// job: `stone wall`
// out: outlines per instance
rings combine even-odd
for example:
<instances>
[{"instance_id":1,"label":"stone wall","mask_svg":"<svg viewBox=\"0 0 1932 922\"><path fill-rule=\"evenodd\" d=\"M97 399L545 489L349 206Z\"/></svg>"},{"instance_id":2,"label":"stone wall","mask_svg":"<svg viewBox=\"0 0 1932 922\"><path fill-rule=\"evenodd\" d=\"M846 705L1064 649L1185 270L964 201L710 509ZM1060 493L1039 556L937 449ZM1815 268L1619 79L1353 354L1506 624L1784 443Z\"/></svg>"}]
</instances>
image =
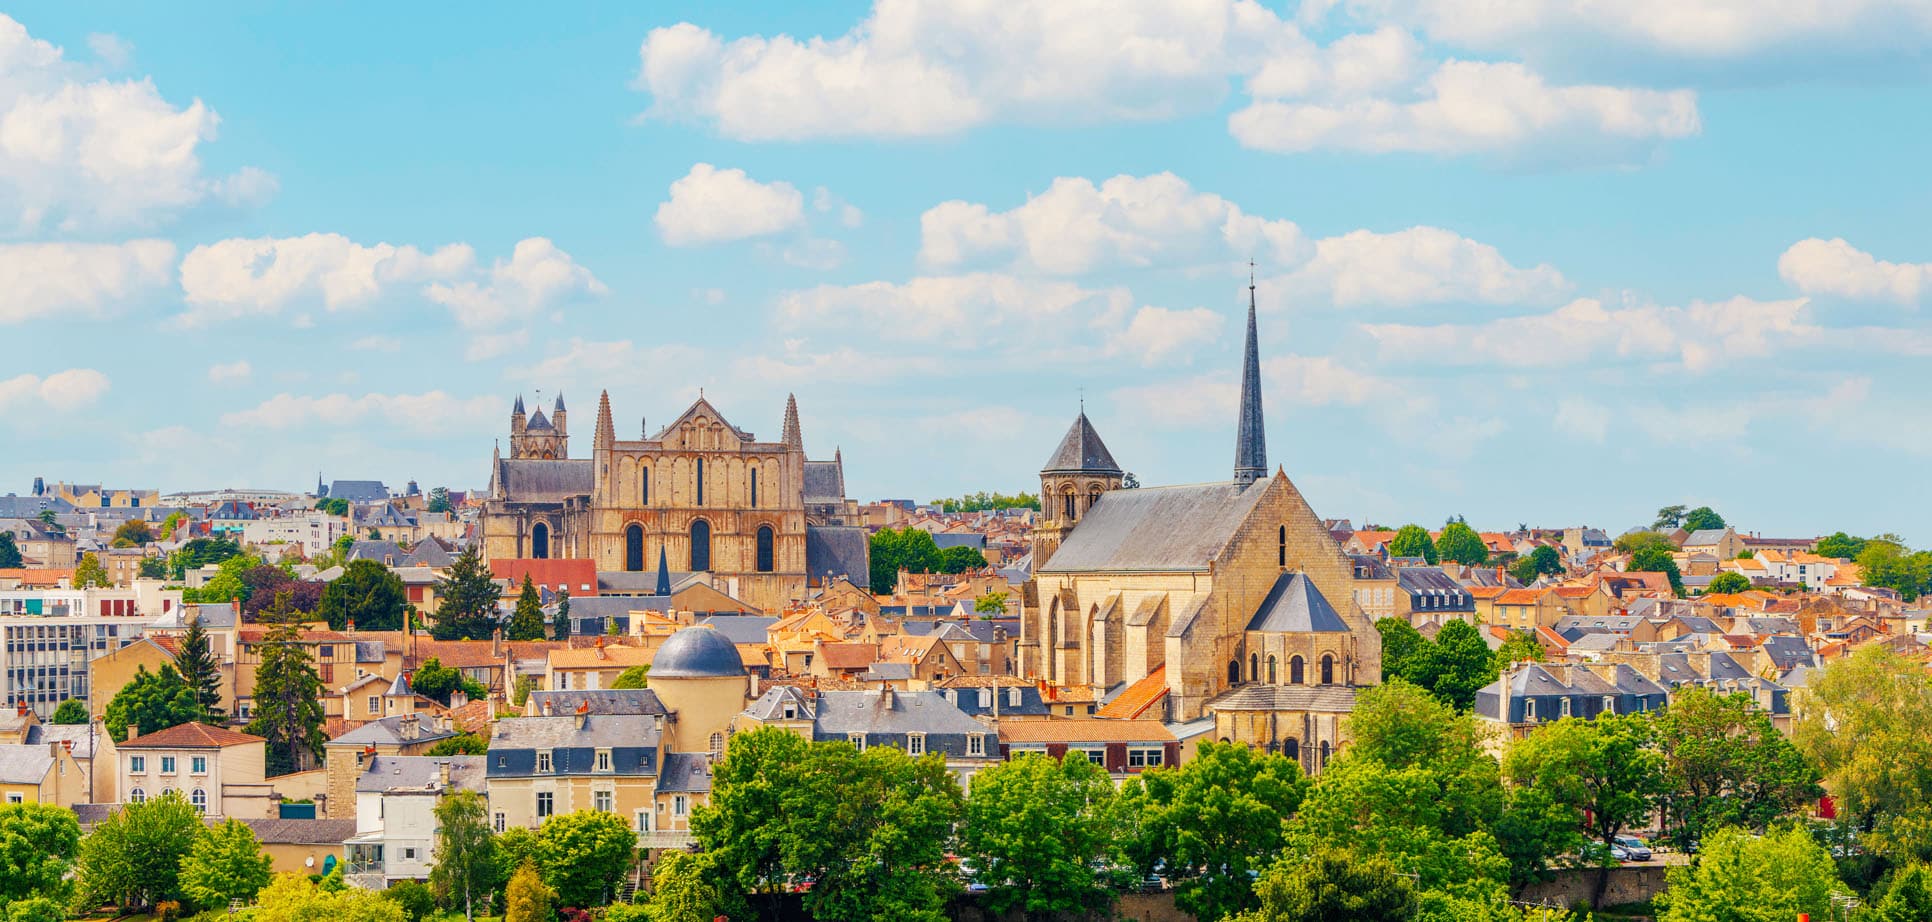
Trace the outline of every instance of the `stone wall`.
<instances>
[{"instance_id":1,"label":"stone wall","mask_svg":"<svg viewBox=\"0 0 1932 922\"><path fill-rule=\"evenodd\" d=\"M1602 904L1608 906L1645 902L1666 890L1666 868L1662 865L1633 865L1610 869ZM1538 904L1546 902L1558 906L1587 905L1595 889L1598 871L1586 869L1557 870L1551 879L1528 886L1516 897L1519 901Z\"/></svg>"}]
</instances>

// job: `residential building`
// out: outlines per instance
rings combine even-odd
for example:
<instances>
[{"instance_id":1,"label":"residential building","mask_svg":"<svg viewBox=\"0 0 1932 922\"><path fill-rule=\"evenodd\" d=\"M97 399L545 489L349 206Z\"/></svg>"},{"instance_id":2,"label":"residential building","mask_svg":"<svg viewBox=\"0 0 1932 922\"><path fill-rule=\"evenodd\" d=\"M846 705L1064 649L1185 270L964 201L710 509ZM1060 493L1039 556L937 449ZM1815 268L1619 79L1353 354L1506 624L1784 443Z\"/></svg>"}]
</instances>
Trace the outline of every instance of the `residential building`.
<instances>
[{"instance_id":1,"label":"residential building","mask_svg":"<svg viewBox=\"0 0 1932 922\"><path fill-rule=\"evenodd\" d=\"M320 815L333 819L355 819L357 779L367 772L369 764L378 757L423 756L437 743L459 734L447 718L439 719L426 714L412 713L370 721L325 743L326 790Z\"/></svg>"},{"instance_id":2,"label":"residential building","mask_svg":"<svg viewBox=\"0 0 1932 922\"><path fill-rule=\"evenodd\" d=\"M178 791L198 810L212 817L263 818L274 815L279 796L265 779L265 740L261 737L200 723L188 723L127 739L118 745L117 788L124 793L126 802L138 803L169 791Z\"/></svg>"},{"instance_id":3,"label":"residential building","mask_svg":"<svg viewBox=\"0 0 1932 922\"><path fill-rule=\"evenodd\" d=\"M1593 719L1600 715L1641 713L1660 708L1667 704L1667 690L1629 665L1615 664L1576 665L1549 663L1521 663L1507 670L1497 681L1477 692L1474 711L1479 718L1505 727L1512 737L1521 738L1540 724L1571 717Z\"/></svg>"},{"instance_id":4,"label":"residential building","mask_svg":"<svg viewBox=\"0 0 1932 922\"><path fill-rule=\"evenodd\" d=\"M355 782L354 836L342 843L346 857L345 881L366 889L382 889L399 880L427 881L433 865L438 824L433 812L444 796L463 790L486 793L486 756L380 756L370 759Z\"/></svg>"},{"instance_id":5,"label":"residential building","mask_svg":"<svg viewBox=\"0 0 1932 922\"><path fill-rule=\"evenodd\" d=\"M138 639L153 616L143 614L135 589L65 589L30 591L0 591L0 699L9 705L26 704L44 719L50 717L60 702L72 698L89 701L91 692L88 663L92 658Z\"/></svg>"},{"instance_id":6,"label":"residential building","mask_svg":"<svg viewBox=\"0 0 1932 922\"><path fill-rule=\"evenodd\" d=\"M1040 721L1015 721L1000 724L998 735L1002 757L1010 759L1032 751L1059 760L1073 753L1081 754L1119 780L1152 768L1178 765L1181 758L1181 742L1158 720L1116 720L1097 717Z\"/></svg>"}]
</instances>

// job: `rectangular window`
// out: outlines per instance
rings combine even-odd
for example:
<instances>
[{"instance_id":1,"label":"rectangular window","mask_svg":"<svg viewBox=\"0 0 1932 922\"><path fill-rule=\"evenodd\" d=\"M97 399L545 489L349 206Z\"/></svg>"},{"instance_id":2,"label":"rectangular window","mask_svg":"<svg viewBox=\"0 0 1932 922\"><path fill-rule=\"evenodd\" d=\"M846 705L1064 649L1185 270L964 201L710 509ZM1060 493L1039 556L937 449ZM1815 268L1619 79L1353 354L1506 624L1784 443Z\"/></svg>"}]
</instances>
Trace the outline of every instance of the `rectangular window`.
<instances>
[{"instance_id":1,"label":"rectangular window","mask_svg":"<svg viewBox=\"0 0 1932 922\"><path fill-rule=\"evenodd\" d=\"M687 815L689 806L688 800L685 795L679 794L673 796L673 815L681 817Z\"/></svg>"},{"instance_id":2,"label":"rectangular window","mask_svg":"<svg viewBox=\"0 0 1932 922\"><path fill-rule=\"evenodd\" d=\"M598 790L593 793L593 809L602 812L611 812L614 807L614 795L612 791L606 790Z\"/></svg>"},{"instance_id":3,"label":"rectangular window","mask_svg":"<svg viewBox=\"0 0 1932 922\"><path fill-rule=\"evenodd\" d=\"M495 832L500 834L506 831L506 815L502 812L495 812L493 819L493 827Z\"/></svg>"},{"instance_id":4,"label":"rectangular window","mask_svg":"<svg viewBox=\"0 0 1932 922\"><path fill-rule=\"evenodd\" d=\"M22 804L24 801L24 796L20 793L9 793L7 796L7 803L12 804Z\"/></svg>"},{"instance_id":5,"label":"rectangular window","mask_svg":"<svg viewBox=\"0 0 1932 922\"><path fill-rule=\"evenodd\" d=\"M550 792L538 792L536 796L536 816L540 819L550 817L554 810L554 794Z\"/></svg>"},{"instance_id":6,"label":"rectangular window","mask_svg":"<svg viewBox=\"0 0 1932 922\"><path fill-rule=\"evenodd\" d=\"M552 752L548 750L542 750L537 753L536 760L536 771L540 773L548 773L553 771L553 761Z\"/></svg>"},{"instance_id":7,"label":"rectangular window","mask_svg":"<svg viewBox=\"0 0 1932 922\"><path fill-rule=\"evenodd\" d=\"M970 756L985 756L985 739L983 734L972 734L967 737L967 754Z\"/></svg>"},{"instance_id":8,"label":"rectangular window","mask_svg":"<svg viewBox=\"0 0 1932 922\"><path fill-rule=\"evenodd\" d=\"M1128 767L1137 768L1155 767L1161 765L1163 761L1163 750L1158 748L1150 749L1137 748L1128 750Z\"/></svg>"},{"instance_id":9,"label":"rectangular window","mask_svg":"<svg viewBox=\"0 0 1932 922\"><path fill-rule=\"evenodd\" d=\"M1104 749L1088 749L1083 751L1090 762L1096 765L1104 765L1105 757Z\"/></svg>"},{"instance_id":10,"label":"rectangular window","mask_svg":"<svg viewBox=\"0 0 1932 922\"><path fill-rule=\"evenodd\" d=\"M191 758L191 773L199 775L207 773L207 758L202 756L196 756Z\"/></svg>"},{"instance_id":11,"label":"rectangular window","mask_svg":"<svg viewBox=\"0 0 1932 922\"><path fill-rule=\"evenodd\" d=\"M852 733L848 735L848 741L858 749L863 752L866 747L866 739L864 734L860 733Z\"/></svg>"},{"instance_id":12,"label":"rectangular window","mask_svg":"<svg viewBox=\"0 0 1932 922\"><path fill-rule=\"evenodd\" d=\"M160 770L162 774L173 774L176 772L177 762L176 757L170 756L163 756L160 760Z\"/></svg>"},{"instance_id":13,"label":"rectangular window","mask_svg":"<svg viewBox=\"0 0 1932 922\"><path fill-rule=\"evenodd\" d=\"M613 770L611 749L598 749L595 755L595 770L601 772L609 772Z\"/></svg>"},{"instance_id":14,"label":"rectangular window","mask_svg":"<svg viewBox=\"0 0 1932 922\"><path fill-rule=\"evenodd\" d=\"M639 832L648 832L652 831L652 826L653 816L651 812L646 810L638 810L635 814L635 829Z\"/></svg>"},{"instance_id":15,"label":"rectangular window","mask_svg":"<svg viewBox=\"0 0 1932 922\"><path fill-rule=\"evenodd\" d=\"M413 847L406 847L402 849L402 856L404 860L415 860L417 849Z\"/></svg>"},{"instance_id":16,"label":"rectangular window","mask_svg":"<svg viewBox=\"0 0 1932 922\"><path fill-rule=\"evenodd\" d=\"M913 733L908 735L908 754L912 756L919 756L925 754L926 749L925 742L926 744L925 735L921 733Z\"/></svg>"},{"instance_id":17,"label":"rectangular window","mask_svg":"<svg viewBox=\"0 0 1932 922\"><path fill-rule=\"evenodd\" d=\"M1017 707L1022 704L1022 690L1018 687L1010 687L1008 697L1008 706Z\"/></svg>"},{"instance_id":18,"label":"rectangular window","mask_svg":"<svg viewBox=\"0 0 1932 922\"><path fill-rule=\"evenodd\" d=\"M129 769L131 773L145 773L145 756L131 756L129 762Z\"/></svg>"},{"instance_id":19,"label":"rectangular window","mask_svg":"<svg viewBox=\"0 0 1932 922\"><path fill-rule=\"evenodd\" d=\"M368 696L367 703L368 713L375 716L381 712L381 697L376 695Z\"/></svg>"}]
</instances>

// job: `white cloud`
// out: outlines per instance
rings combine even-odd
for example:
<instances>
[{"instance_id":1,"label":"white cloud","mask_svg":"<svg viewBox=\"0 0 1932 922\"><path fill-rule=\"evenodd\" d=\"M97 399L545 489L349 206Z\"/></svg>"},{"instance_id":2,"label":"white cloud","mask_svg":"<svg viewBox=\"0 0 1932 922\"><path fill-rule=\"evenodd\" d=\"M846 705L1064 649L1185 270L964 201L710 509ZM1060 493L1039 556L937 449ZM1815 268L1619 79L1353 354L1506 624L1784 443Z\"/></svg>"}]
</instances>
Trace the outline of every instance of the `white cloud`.
<instances>
[{"instance_id":1,"label":"white cloud","mask_svg":"<svg viewBox=\"0 0 1932 922\"><path fill-rule=\"evenodd\" d=\"M524 347L529 342L529 331L520 329L501 333L479 333L472 336L467 344L464 356L467 361L482 361L497 358Z\"/></svg>"},{"instance_id":2,"label":"white cloud","mask_svg":"<svg viewBox=\"0 0 1932 922\"><path fill-rule=\"evenodd\" d=\"M1924 292L1932 288L1932 263L1897 263L1880 260L1839 238L1828 240L1810 238L1794 244L1781 255L1778 264L1780 276L1803 293L1859 300L1891 301L1908 305L1917 303Z\"/></svg>"},{"instance_id":3,"label":"white cloud","mask_svg":"<svg viewBox=\"0 0 1932 922\"><path fill-rule=\"evenodd\" d=\"M1146 305L1135 312L1125 329L1119 331L1109 342L1110 349L1150 365L1191 354L1194 349L1217 338L1223 325L1223 316L1206 308L1174 310Z\"/></svg>"},{"instance_id":4,"label":"white cloud","mask_svg":"<svg viewBox=\"0 0 1932 922\"><path fill-rule=\"evenodd\" d=\"M90 49L101 62L104 67L110 70L121 70L126 68L132 63L134 48L133 44L120 36L108 33L90 33L86 40Z\"/></svg>"},{"instance_id":5,"label":"white cloud","mask_svg":"<svg viewBox=\"0 0 1932 922\"><path fill-rule=\"evenodd\" d=\"M351 343L350 348L359 351L382 352L396 352L401 350L403 343L399 338L380 335L370 335L359 338Z\"/></svg>"},{"instance_id":6,"label":"white cloud","mask_svg":"<svg viewBox=\"0 0 1932 922\"><path fill-rule=\"evenodd\" d=\"M340 393L317 396L277 395L248 410L225 413L221 418L222 425L279 430L310 428L319 425L346 428L384 423L412 431L446 431L470 429L494 421L503 409L496 401L486 397L460 399L437 389L419 394L388 394L370 393L358 396Z\"/></svg>"},{"instance_id":7,"label":"white cloud","mask_svg":"<svg viewBox=\"0 0 1932 922\"><path fill-rule=\"evenodd\" d=\"M1703 372L1738 359L1767 356L1789 345L1819 341L1824 331L1810 323L1807 300L1761 301L1740 297L1718 302L1695 302L1683 307L1640 304L1612 308L1595 299L1578 299L1548 314L1504 318L1483 323L1428 325L1374 324L1362 327L1376 342L1385 360L1543 368L1578 366L1606 356L1662 364L1677 364L1692 372Z\"/></svg>"},{"instance_id":8,"label":"white cloud","mask_svg":"<svg viewBox=\"0 0 1932 922\"><path fill-rule=\"evenodd\" d=\"M833 194L828 188L821 186L815 190L813 203L815 210L823 214L836 214L841 224L848 229L860 227L864 221L863 212L855 206L845 202Z\"/></svg>"},{"instance_id":9,"label":"white cloud","mask_svg":"<svg viewBox=\"0 0 1932 922\"><path fill-rule=\"evenodd\" d=\"M166 287L173 277L175 245L165 240L138 240L119 244L50 243L0 245L0 305L0 324L16 323L44 317L106 316L125 304Z\"/></svg>"},{"instance_id":10,"label":"white cloud","mask_svg":"<svg viewBox=\"0 0 1932 922\"><path fill-rule=\"evenodd\" d=\"M1358 19L1393 21L1420 28L1436 40L1484 50L1535 50L1588 42L1639 47L1690 58L1723 59L1791 45L1897 48L1932 35L1932 8L1920 0L1594 0L1499 0L1473 8L1467 0L1343 0L1342 4ZM1309 3L1304 14L1337 4Z\"/></svg>"},{"instance_id":11,"label":"white cloud","mask_svg":"<svg viewBox=\"0 0 1932 922\"><path fill-rule=\"evenodd\" d=\"M1623 159L1655 142L1695 135L1702 127L1693 90L1650 90L1597 85L1550 85L1543 77L1517 62L1450 61L1442 63L1413 93L1395 98L1350 96L1335 100L1261 99L1229 117L1229 130L1243 146L1282 153L1335 149L1372 153L1417 152L1449 155L1509 152L1528 145L1551 145L1581 158Z\"/></svg>"},{"instance_id":12,"label":"white cloud","mask_svg":"<svg viewBox=\"0 0 1932 922\"><path fill-rule=\"evenodd\" d=\"M825 271L835 268L844 262L846 250L843 244L835 240L808 237L782 248L779 255L785 263L803 268Z\"/></svg>"},{"instance_id":13,"label":"white cloud","mask_svg":"<svg viewBox=\"0 0 1932 922\"><path fill-rule=\"evenodd\" d=\"M929 357L906 354L902 352L864 353L847 345L828 350L814 350L801 340L788 340L780 353L742 356L733 360L733 377L776 385L798 387L809 384L831 382L867 382L891 379L914 373L930 373L934 365Z\"/></svg>"},{"instance_id":14,"label":"white cloud","mask_svg":"<svg viewBox=\"0 0 1932 922\"><path fill-rule=\"evenodd\" d=\"M592 391L605 388L621 393L627 388L664 389L667 381L675 380L680 386L690 379L680 375L667 375L666 369L699 368L707 365L706 355L694 347L677 344L667 344L640 348L629 340L600 341L573 337L559 346L553 343L544 357L530 364L511 368L505 374L508 379L530 383L547 390ZM583 413L580 405L580 418L589 418L592 414Z\"/></svg>"},{"instance_id":15,"label":"white cloud","mask_svg":"<svg viewBox=\"0 0 1932 922\"><path fill-rule=\"evenodd\" d=\"M1610 411L1601 404L1578 398L1564 398L1559 401L1553 424L1557 430L1582 440L1600 444L1606 440L1610 417Z\"/></svg>"},{"instance_id":16,"label":"white cloud","mask_svg":"<svg viewBox=\"0 0 1932 922\"><path fill-rule=\"evenodd\" d=\"M692 293L693 297L707 304L715 305L724 303L728 295L722 288L712 288L694 289Z\"/></svg>"},{"instance_id":17,"label":"white cloud","mask_svg":"<svg viewBox=\"0 0 1932 922\"><path fill-rule=\"evenodd\" d=\"M163 216L211 198L224 198L225 179L205 176L199 156L199 146L215 137L219 117L199 99L182 108L166 101L150 79L116 81L91 78L85 69L68 61L60 48L31 36L20 22L0 13L0 216L10 217L24 233L50 226L66 230L150 225ZM117 66L115 45L96 42L96 51L110 67Z\"/></svg>"},{"instance_id":18,"label":"white cloud","mask_svg":"<svg viewBox=\"0 0 1932 922\"><path fill-rule=\"evenodd\" d=\"M453 244L432 252L385 243L363 246L339 234L312 233L298 238L233 238L195 247L181 260L181 284L189 309L182 319L191 324L241 316L273 314L292 304L317 304L331 312L363 305L382 295L387 287L460 274L473 266L474 253L467 245Z\"/></svg>"},{"instance_id":19,"label":"white cloud","mask_svg":"<svg viewBox=\"0 0 1932 922\"><path fill-rule=\"evenodd\" d=\"M110 382L106 375L94 369L78 368L61 371L44 377L33 374L24 374L0 381L0 408L17 413L48 409L59 411L71 411L91 405L109 390Z\"/></svg>"},{"instance_id":20,"label":"white cloud","mask_svg":"<svg viewBox=\"0 0 1932 922\"><path fill-rule=\"evenodd\" d=\"M702 161L670 186L668 199L658 207L654 221L663 240L670 246L692 246L778 234L804 227L803 196L795 187L784 181L765 183L752 179L743 169L719 169Z\"/></svg>"},{"instance_id":21,"label":"white cloud","mask_svg":"<svg viewBox=\"0 0 1932 922\"><path fill-rule=\"evenodd\" d=\"M209 367L207 374L209 380L215 382L245 380L252 376L252 366L247 360L239 360L235 362L216 364Z\"/></svg>"},{"instance_id":22,"label":"white cloud","mask_svg":"<svg viewBox=\"0 0 1932 922\"><path fill-rule=\"evenodd\" d=\"M1389 234L1360 230L1317 241L1312 259L1270 285L1269 301L1296 300L1306 297L1318 297L1338 306L1393 305L1463 301L1497 304L1554 303L1571 288L1560 272L1547 264L1522 269L1511 264L1495 248L1440 228L1422 226Z\"/></svg>"},{"instance_id":23,"label":"white cloud","mask_svg":"<svg viewBox=\"0 0 1932 922\"><path fill-rule=\"evenodd\" d=\"M1332 357L1289 355L1268 357L1262 361L1263 403L1273 411L1291 407L1360 406L1372 404L1395 406L1401 403L1402 390L1390 380L1351 368ZM1214 427L1232 424L1239 399L1239 380L1232 371L1219 371L1182 379L1116 389L1111 396L1118 406L1131 406L1157 424L1180 427Z\"/></svg>"},{"instance_id":24,"label":"white cloud","mask_svg":"<svg viewBox=\"0 0 1932 922\"><path fill-rule=\"evenodd\" d=\"M533 237L517 242L510 260L497 260L486 279L449 284L438 282L427 287L426 295L431 301L448 306L459 323L466 328L487 328L518 318L531 316L572 296L606 294L609 289L590 272L547 238Z\"/></svg>"},{"instance_id":25,"label":"white cloud","mask_svg":"<svg viewBox=\"0 0 1932 922\"><path fill-rule=\"evenodd\" d=\"M1046 192L1029 197L1025 203L1006 212L992 212L984 205L958 201L943 202L921 215L921 259L931 266L950 267L985 257L1014 258L1023 266L1050 273L1079 274L1104 265L1148 266L1256 255L1276 263L1305 259L1305 241L1294 222L1253 217L1219 195L1197 191L1171 172L1139 177L1120 174L1099 184L1080 177L1057 177Z\"/></svg>"}]
</instances>

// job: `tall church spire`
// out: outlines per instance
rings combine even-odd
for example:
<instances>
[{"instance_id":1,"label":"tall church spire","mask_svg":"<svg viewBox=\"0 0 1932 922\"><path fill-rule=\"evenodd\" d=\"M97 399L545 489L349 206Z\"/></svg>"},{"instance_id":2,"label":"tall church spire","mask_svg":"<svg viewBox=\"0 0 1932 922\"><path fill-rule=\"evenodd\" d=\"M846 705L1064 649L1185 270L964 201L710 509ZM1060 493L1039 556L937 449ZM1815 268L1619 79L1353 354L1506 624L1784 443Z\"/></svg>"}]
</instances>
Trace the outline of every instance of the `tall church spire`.
<instances>
[{"instance_id":1,"label":"tall church spire","mask_svg":"<svg viewBox=\"0 0 1932 922\"><path fill-rule=\"evenodd\" d=\"M660 545L660 558L654 594L658 597L669 597L671 593L671 583L668 568L668 557L665 547Z\"/></svg>"},{"instance_id":2,"label":"tall church spire","mask_svg":"<svg viewBox=\"0 0 1932 922\"><path fill-rule=\"evenodd\" d=\"M785 446L803 452L802 435L795 396L788 394L782 429L781 441Z\"/></svg>"},{"instance_id":3,"label":"tall church spire","mask_svg":"<svg viewBox=\"0 0 1932 922\"><path fill-rule=\"evenodd\" d=\"M612 419L607 389L600 394L597 417L593 439L594 449L603 449L608 448L615 442L613 417Z\"/></svg>"},{"instance_id":4,"label":"tall church spire","mask_svg":"<svg viewBox=\"0 0 1932 922\"><path fill-rule=\"evenodd\" d=\"M1235 483L1245 486L1266 475L1266 454L1258 353L1254 279L1251 261L1250 297L1244 354L1234 476Z\"/></svg>"}]
</instances>

